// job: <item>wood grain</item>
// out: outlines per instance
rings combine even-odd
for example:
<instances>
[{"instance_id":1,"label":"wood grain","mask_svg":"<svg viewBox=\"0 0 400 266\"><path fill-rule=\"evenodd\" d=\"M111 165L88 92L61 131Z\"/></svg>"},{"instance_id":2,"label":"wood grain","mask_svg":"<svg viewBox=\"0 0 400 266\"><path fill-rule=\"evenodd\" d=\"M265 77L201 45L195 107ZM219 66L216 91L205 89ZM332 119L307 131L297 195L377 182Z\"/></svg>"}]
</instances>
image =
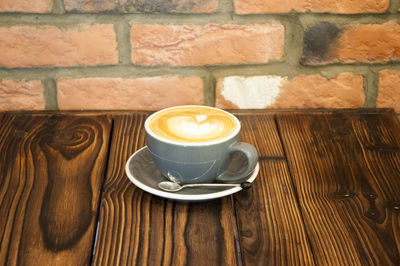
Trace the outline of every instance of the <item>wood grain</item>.
<instances>
[{"instance_id":1,"label":"wood grain","mask_svg":"<svg viewBox=\"0 0 400 266\"><path fill-rule=\"evenodd\" d=\"M259 114L254 114L250 113L245 115L241 114L235 115L240 119L241 125L240 140L250 143L255 146L259 154L260 159L269 158L284 159L284 154L280 140L279 134L276 128L275 120L273 115Z\"/></svg>"},{"instance_id":2,"label":"wood grain","mask_svg":"<svg viewBox=\"0 0 400 266\"><path fill-rule=\"evenodd\" d=\"M110 122L105 116L84 117L80 116L40 115L6 115L0 116L0 174L0 231L1 237L0 265L31 265L33 262L38 265L86 265L90 263L90 255L93 243L99 199L100 190L104 176L105 163L107 153Z\"/></svg>"},{"instance_id":3,"label":"wood grain","mask_svg":"<svg viewBox=\"0 0 400 266\"><path fill-rule=\"evenodd\" d=\"M145 145L143 123L147 115L139 114L114 116L114 128L107 176L102 199L98 235L94 258L94 265L233 265L237 264L235 241L232 203L230 197L203 203L180 203L162 199L144 192L132 184L124 173L125 163L132 153Z\"/></svg>"},{"instance_id":4,"label":"wood grain","mask_svg":"<svg viewBox=\"0 0 400 266\"><path fill-rule=\"evenodd\" d=\"M260 172L251 189L247 191L242 191L235 195L235 203L242 256L244 265L314 265L313 256L307 240L305 229L295 196L293 187L273 115L260 115L240 116L243 127L242 132L242 140L255 144L260 154Z\"/></svg>"},{"instance_id":5,"label":"wood grain","mask_svg":"<svg viewBox=\"0 0 400 266\"><path fill-rule=\"evenodd\" d=\"M277 119L295 186L298 196L315 260L318 264L329 265L399 265L400 235L399 203L400 195L400 152L399 137L400 127L393 114L365 114L361 115L337 112L330 114L312 115L308 114L286 115L278 115Z\"/></svg>"}]
</instances>

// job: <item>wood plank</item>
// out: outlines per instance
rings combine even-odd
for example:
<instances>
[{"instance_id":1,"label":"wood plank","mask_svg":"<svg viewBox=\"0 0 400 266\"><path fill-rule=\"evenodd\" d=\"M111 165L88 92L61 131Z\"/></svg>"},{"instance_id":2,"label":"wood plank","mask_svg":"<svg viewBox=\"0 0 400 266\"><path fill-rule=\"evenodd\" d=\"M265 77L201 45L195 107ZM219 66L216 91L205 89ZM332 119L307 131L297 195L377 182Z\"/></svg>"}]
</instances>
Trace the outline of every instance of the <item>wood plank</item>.
<instances>
[{"instance_id":1,"label":"wood plank","mask_svg":"<svg viewBox=\"0 0 400 266\"><path fill-rule=\"evenodd\" d=\"M271 158L284 159L284 154L279 135L276 129L275 121L273 115L258 115L250 114L246 115L236 114L241 123L241 128L240 137L241 141L244 141L250 143L255 146L259 154L260 159Z\"/></svg>"},{"instance_id":2,"label":"wood plank","mask_svg":"<svg viewBox=\"0 0 400 266\"><path fill-rule=\"evenodd\" d=\"M241 251L244 265L314 265L312 253L308 241L301 215L295 196L286 161L283 156L283 151L273 115L241 116L243 127L242 140L252 143L256 142L256 147L261 154L260 165L260 172L251 189L247 191L243 191L235 195L235 206L237 217Z\"/></svg>"},{"instance_id":3,"label":"wood plank","mask_svg":"<svg viewBox=\"0 0 400 266\"><path fill-rule=\"evenodd\" d=\"M379 249L377 252L379 256L385 257L385 261L390 261L395 265L400 265L400 160L400 123L393 111L389 111L382 116L372 115L368 116L364 115L359 119L352 118L352 123L358 141L361 147L367 168L369 169L372 187L364 186L363 193L368 202L365 214L369 219L369 224L379 239Z\"/></svg>"},{"instance_id":4,"label":"wood plank","mask_svg":"<svg viewBox=\"0 0 400 266\"><path fill-rule=\"evenodd\" d=\"M0 218L0 265L31 265L33 262L38 265L85 265L90 264L90 256L93 244L98 207L100 189L103 181L108 144L110 122L105 116L81 117L52 115L12 115L14 116L3 115L0 124Z\"/></svg>"},{"instance_id":5,"label":"wood plank","mask_svg":"<svg viewBox=\"0 0 400 266\"><path fill-rule=\"evenodd\" d=\"M132 153L145 145L143 124L146 116L142 114L114 116L114 128L107 177L102 198L98 235L95 251L94 260L94 265L221 265L233 265L237 263L234 234L234 224L232 204L230 197L203 203L182 203L166 200L150 195L131 184L124 172L125 163Z\"/></svg>"},{"instance_id":6,"label":"wood plank","mask_svg":"<svg viewBox=\"0 0 400 266\"><path fill-rule=\"evenodd\" d=\"M400 185L399 126L382 114L361 115L337 112L329 115L324 114L318 115L279 115L277 119L298 197L316 262L325 265L399 265L400 235L400 222L398 209L400 197Z\"/></svg>"}]
</instances>

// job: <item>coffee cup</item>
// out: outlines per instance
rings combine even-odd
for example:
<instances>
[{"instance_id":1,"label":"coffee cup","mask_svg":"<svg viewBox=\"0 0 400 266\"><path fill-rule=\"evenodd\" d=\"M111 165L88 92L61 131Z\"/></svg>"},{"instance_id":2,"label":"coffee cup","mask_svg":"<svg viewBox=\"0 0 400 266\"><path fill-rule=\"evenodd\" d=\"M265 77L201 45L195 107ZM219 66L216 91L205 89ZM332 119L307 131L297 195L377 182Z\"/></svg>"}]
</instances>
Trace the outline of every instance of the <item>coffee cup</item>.
<instances>
[{"instance_id":1,"label":"coffee cup","mask_svg":"<svg viewBox=\"0 0 400 266\"><path fill-rule=\"evenodd\" d=\"M172 181L180 183L234 182L240 181L250 174L254 169L258 160L258 154L255 148L250 144L238 141L241 126L239 120L233 115L223 110L212 107L196 105L188 105L186 106L178 106L164 109L154 113L147 118L145 122L146 141L148 149L156 165L164 176ZM247 159L247 168L244 172L233 175L226 171L233 155L236 151L242 153Z\"/></svg>"}]
</instances>

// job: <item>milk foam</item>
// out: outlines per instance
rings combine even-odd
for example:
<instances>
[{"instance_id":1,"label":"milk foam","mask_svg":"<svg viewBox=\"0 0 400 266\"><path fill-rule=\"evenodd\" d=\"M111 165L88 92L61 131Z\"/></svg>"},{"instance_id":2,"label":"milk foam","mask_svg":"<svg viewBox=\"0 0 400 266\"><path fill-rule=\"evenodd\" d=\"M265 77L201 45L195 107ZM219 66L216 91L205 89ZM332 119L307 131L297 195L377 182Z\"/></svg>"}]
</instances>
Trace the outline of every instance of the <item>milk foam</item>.
<instances>
[{"instance_id":1,"label":"milk foam","mask_svg":"<svg viewBox=\"0 0 400 266\"><path fill-rule=\"evenodd\" d=\"M228 136L234 132L238 125L236 121L228 114L217 109L198 106L188 106L163 110L154 116L149 123L150 129L158 136L171 140L181 142L203 142L221 139Z\"/></svg>"},{"instance_id":2,"label":"milk foam","mask_svg":"<svg viewBox=\"0 0 400 266\"><path fill-rule=\"evenodd\" d=\"M224 128L224 124L220 121L204 122L207 119L207 116L203 115L203 119L197 119L195 120L191 117L182 116L178 116L170 118L167 122L168 126L168 129L176 135L182 138L197 140L205 138L217 137L222 133ZM200 123L199 121L204 121Z\"/></svg>"},{"instance_id":3,"label":"milk foam","mask_svg":"<svg viewBox=\"0 0 400 266\"><path fill-rule=\"evenodd\" d=\"M198 123L199 121L199 123L205 120L206 118L207 120L207 116L203 114L201 115L196 115L195 117Z\"/></svg>"}]
</instances>

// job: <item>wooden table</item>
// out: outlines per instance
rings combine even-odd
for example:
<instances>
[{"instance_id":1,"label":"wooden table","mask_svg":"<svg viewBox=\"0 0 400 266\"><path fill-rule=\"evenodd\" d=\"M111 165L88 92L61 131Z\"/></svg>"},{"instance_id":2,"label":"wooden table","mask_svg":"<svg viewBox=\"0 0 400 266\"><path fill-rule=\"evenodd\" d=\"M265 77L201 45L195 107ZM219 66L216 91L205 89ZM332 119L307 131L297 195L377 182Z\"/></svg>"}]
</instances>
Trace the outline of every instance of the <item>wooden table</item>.
<instances>
[{"instance_id":1,"label":"wooden table","mask_svg":"<svg viewBox=\"0 0 400 266\"><path fill-rule=\"evenodd\" d=\"M1 113L0 119L0 265L184 265L400 265L400 123L392 110L378 110L304 111L261 111L236 113L242 123L241 140L255 144L260 156L260 172L252 188L224 198L201 203L174 202L153 196L134 186L124 174L124 164L132 153L145 145L143 123L148 114L143 112L41 113Z\"/></svg>"}]
</instances>

